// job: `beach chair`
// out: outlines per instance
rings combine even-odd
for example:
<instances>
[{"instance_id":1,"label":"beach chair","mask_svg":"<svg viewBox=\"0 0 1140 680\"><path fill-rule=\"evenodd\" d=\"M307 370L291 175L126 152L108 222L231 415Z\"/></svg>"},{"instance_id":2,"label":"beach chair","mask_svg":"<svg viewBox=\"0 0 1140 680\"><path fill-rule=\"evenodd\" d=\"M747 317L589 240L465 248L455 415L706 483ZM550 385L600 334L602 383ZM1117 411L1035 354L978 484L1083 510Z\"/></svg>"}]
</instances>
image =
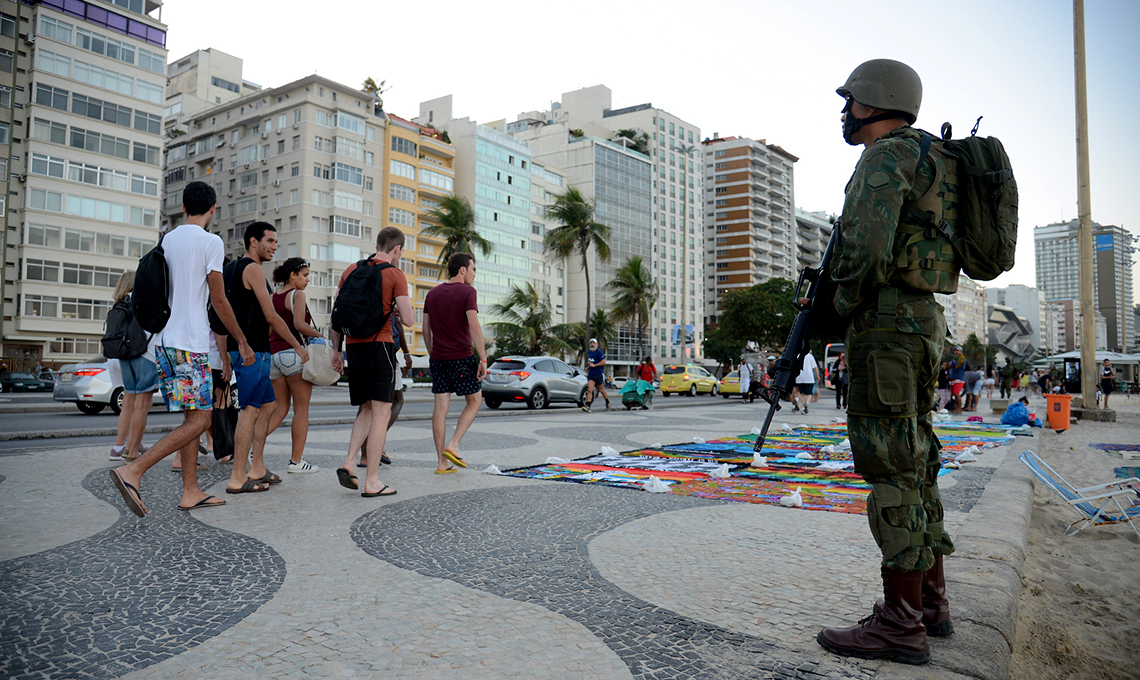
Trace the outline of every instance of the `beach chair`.
<instances>
[{"instance_id":1,"label":"beach chair","mask_svg":"<svg viewBox=\"0 0 1140 680\"><path fill-rule=\"evenodd\" d=\"M1077 489L1033 452L1027 449L1019 458L1042 483L1083 515L1082 519L1072 523L1066 530L1066 535L1074 535L1089 526L1100 526L1127 522L1140 537L1140 530L1134 521L1140 516L1140 505L1133 504L1133 500L1140 500L1140 478L1118 479L1111 482Z\"/></svg>"}]
</instances>

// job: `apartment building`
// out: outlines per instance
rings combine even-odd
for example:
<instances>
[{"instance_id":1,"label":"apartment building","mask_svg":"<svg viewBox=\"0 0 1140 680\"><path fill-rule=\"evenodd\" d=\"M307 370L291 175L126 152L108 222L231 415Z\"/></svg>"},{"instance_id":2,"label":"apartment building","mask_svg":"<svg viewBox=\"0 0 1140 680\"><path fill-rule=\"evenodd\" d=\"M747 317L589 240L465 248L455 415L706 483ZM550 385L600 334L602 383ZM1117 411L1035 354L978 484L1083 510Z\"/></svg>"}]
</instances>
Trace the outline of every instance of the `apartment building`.
<instances>
[{"instance_id":1,"label":"apartment building","mask_svg":"<svg viewBox=\"0 0 1140 680\"><path fill-rule=\"evenodd\" d=\"M267 273L280 261L297 255L310 261L309 307L318 328L327 328L339 277L348 265L375 252L376 231L390 223L383 219L388 121L382 111L375 108L372 95L313 74L280 87L262 90L186 117L187 134L167 142L163 231L182 223L181 195L186 183L195 179L213 183L218 195L218 210L209 229L223 238L228 257L235 258L244 254L243 235L246 225L259 220L275 225L280 246L275 262L266 266ZM394 224L409 233L413 231L405 224Z\"/></svg>"},{"instance_id":2,"label":"apartment building","mask_svg":"<svg viewBox=\"0 0 1140 680\"><path fill-rule=\"evenodd\" d=\"M957 291L952 294L935 294L935 299L943 308L950 338L956 344L964 344L972 333L982 342L986 344L989 330L986 289L976 282L963 274L959 274Z\"/></svg>"},{"instance_id":3,"label":"apartment building","mask_svg":"<svg viewBox=\"0 0 1140 680\"><path fill-rule=\"evenodd\" d=\"M167 84L164 117L164 132L169 135L172 130L187 131L184 125L186 118L217 105L231 101L261 90L260 86L243 78L243 59L212 48L199 50L174 61L167 66Z\"/></svg>"},{"instance_id":4,"label":"apartment building","mask_svg":"<svg viewBox=\"0 0 1140 680\"><path fill-rule=\"evenodd\" d=\"M531 256L531 282L535 289L550 304L552 325L567 323L567 263L556 256L543 254L543 239L546 232L561 225L546 216L546 208L555 203L557 196L565 192L569 184L566 174L558 168L543 165L539 156L534 156L530 165L531 211L531 238L529 243Z\"/></svg>"},{"instance_id":5,"label":"apartment building","mask_svg":"<svg viewBox=\"0 0 1140 680\"><path fill-rule=\"evenodd\" d=\"M452 96L447 96L420 103L420 114L415 120L418 124L431 126L447 132L455 148L455 193L468 199L475 210L477 232L492 243L493 251L486 257L480 252L474 253L479 263L475 286L478 291L481 314L490 319L495 319L489 312L493 305L502 303L513 286L523 287L531 278L531 154L526 145L492 126L479 124L467 118L455 119L452 114Z\"/></svg>"},{"instance_id":6,"label":"apartment building","mask_svg":"<svg viewBox=\"0 0 1140 680\"><path fill-rule=\"evenodd\" d=\"M652 189L653 165L646 155L610 140L605 128L591 127L588 132L601 132L605 137L570 128L567 122L536 123L532 117L504 125L515 138L525 142L532 154L532 162L564 171L566 184L579 190L585 199L595 202L595 221L610 227L610 259L604 262L592 255L589 262L592 309L612 310L614 294L606 285L630 257L640 257L647 268L654 262ZM669 357L671 334L664 325L638 330L634 324L618 324L616 339L607 347L607 364L614 366L618 376L638 363L639 332L642 347L654 347L656 356ZM566 261L544 259L545 266L566 267L569 274L567 308L569 322L585 319L586 282L579 258L575 256ZM670 279L658 278L660 296L658 306L676 304L678 297L677 277ZM545 191L543 201L552 203L557 194L564 193L565 186L555 192ZM562 226L547 220L543 230ZM665 251L662 245L656 256L664 261ZM670 264L677 267L676 249Z\"/></svg>"},{"instance_id":7,"label":"apartment building","mask_svg":"<svg viewBox=\"0 0 1140 680\"><path fill-rule=\"evenodd\" d=\"M442 132L394 115L387 115L386 146L389 156L383 191L387 225L399 227L406 235L405 249L399 264L407 277L414 316L413 320L405 321L407 340L414 353L423 355L427 352L422 336L423 304L429 290L447 277L447 263L440 261L444 244L443 238L425 236L421 229L433 223L422 216L424 211L438 208L441 199L454 193L455 151Z\"/></svg>"},{"instance_id":8,"label":"apartment building","mask_svg":"<svg viewBox=\"0 0 1140 680\"><path fill-rule=\"evenodd\" d=\"M166 26L155 18L162 4L152 0L119 0L100 2L41 0L34 2L0 2L0 142L7 147L0 153L0 178L10 181L0 200L0 212L5 218L4 357L10 367L30 368L38 361L55 366L99 355L103 324L117 282L157 240L162 148L162 119L166 66Z\"/></svg>"},{"instance_id":9,"label":"apartment building","mask_svg":"<svg viewBox=\"0 0 1140 680\"><path fill-rule=\"evenodd\" d=\"M567 124L569 129L586 136L611 140L649 157L651 164L651 237L656 251L651 262L653 275L667 295L660 298L651 315L650 325L654 354L666 360L700 357L703 334L704 291L700 277L704 270L703 219L699 203L703 190L703 174L701 170L700 131L697 126L663 109L647 103L616 109L612 108L612 91L603 84L561 94L561 100L552 104L549 111L530 111L519 116L519 120L528 119ZM674 345L671 340L680 327L690 327L691 343ZM599 291L607 281L596 280L592 282Z\"/></svg>"},{"instance_id":10,"label":"apartment building","mask_svg":"<svg viewBox=\"0 0 1140 680\"><path fill-rule=\"evenodd\" d=\"M777 146L743 137L721 137L717 133L702 142L704 189L702 213L705 234L704 319L705 323L716 323L720 300L728 291L744 289L776 277L793 279L798 271L796 264L797 229L792 210L794 203L792 167L798 159Z\"/></svg>"},{"instance_id":11,"label":"apartment building","mask_svg":"<svg viewBox=\"0 0 1140 680\"><path fill-rule=\"evenodd\" d=\"M808 212L797 207L795 211L796 231L796 250L798 267L793 278L798 278L799 271L805 268L818 268L821 262L832 233L833 225L829 216L824 211Z\"/></svg>"},{"instance_id":12,"label":"apartment building","mask_svg":"<svg viewBox=\"0 0 1140 680\"><path fill-rule=\"evenodd\" d=\"M1101 225L1094 222L1092 228L1094 244L1093 263L1094 304L1098 313L1104 317L1106 325L1106 341L1109 350L1121 352L1132 351L1136 332L1133 310L1133 280L1132 276L1135 236L1121 226ZM1043 292L1048 300L1080 300L1078 220L1034 227L1034 236L1037 288Z\"/></svg>"}]
</instances>

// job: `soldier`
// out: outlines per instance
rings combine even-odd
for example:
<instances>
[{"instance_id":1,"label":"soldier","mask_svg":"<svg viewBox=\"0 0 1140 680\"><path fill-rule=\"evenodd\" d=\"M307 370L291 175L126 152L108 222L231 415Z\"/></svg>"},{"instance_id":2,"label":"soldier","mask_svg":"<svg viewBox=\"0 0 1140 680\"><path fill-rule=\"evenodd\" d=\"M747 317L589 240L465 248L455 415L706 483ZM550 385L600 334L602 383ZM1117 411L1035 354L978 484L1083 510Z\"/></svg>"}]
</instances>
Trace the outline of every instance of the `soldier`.
<instances>
[{"instance_id":1,"label":"soldier","mask_svg":"<svg viewBox=\"0 0 1140 680\"><path fill-rule=\"evenodd\" d=\"M897 61L878 59L859 65L838 92L846 101L841 117L845 142L866 147L847 186L832 274L837 286L835 307L848 324L845 341L850 369L848 427L856 470L873 488L867 500L870 529L882 553L881 569L884 597L873 607L873 614L852 628L821 630L816 641L835 654L919 664L930 661L927 637L952 634L942 568L942 557L953 552L951 538L943 531L943 511L937 483L940 446L932 430L932 410L942 344L948 332L942 309L935 301L933 292L955 292L959 267L949 241L924 220L954 224L955 183L949 161L913 128L921 102L921 81L915 70Z\"/></svg>"}]
</instances>

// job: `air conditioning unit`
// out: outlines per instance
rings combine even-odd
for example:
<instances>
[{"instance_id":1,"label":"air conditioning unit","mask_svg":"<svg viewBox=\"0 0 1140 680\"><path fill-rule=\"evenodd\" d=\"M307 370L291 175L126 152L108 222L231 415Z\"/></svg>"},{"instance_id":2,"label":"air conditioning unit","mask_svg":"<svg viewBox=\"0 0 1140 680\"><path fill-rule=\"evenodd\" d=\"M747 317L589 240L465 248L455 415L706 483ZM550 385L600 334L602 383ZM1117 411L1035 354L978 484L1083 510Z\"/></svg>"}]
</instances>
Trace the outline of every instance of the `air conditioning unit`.
<instances>
[{"instance_id":1,"label":"air conditioning unit","mask_svg":"<svg viewBox=\"0 0 1140 680\"><path fill-rule=\"evenodd\" d=\"M261 161L262 164L265 165L267 164L267 159L263 158Z\"/></svg>"},{"instance_id":2,"label":"air conditioning unit","mask_svg":"<svg viewBox=\"0 0 1140 680\"><path fill-rule=\"evenodd\" d=\"M240 191L241 194L245 194L246 193L246 189L245 188L241 188Z\"/></svg>"},{"instance_id":3,"label":"air conditioning unit","mask_svg":"<svg viewBox=\"0 0 1140 680\"><path fill-rule=\"evenodd\" d=\"M292 128L292 129L296 130L299 129L299 123L293 123Z\"/></svg>"},{"instance_id":4,"label":"air conditioning unit","mask_svg":"<svg viewBox=\"0 0 1140 680\"><path fill-rule=\"evenodd\" d=\"M31 45L35 44L36 40L36 35L28 33L24 39L26 44Z\"/></svg>"},{"instance_id":5,"label":"air conditioning unit","mask_svg":"<svg viewBox=\"0 0 1140 680\"><path fill-rule=\"evenodd\" d=\"M283 134L284 130L284 128L280 128L280 126L277 130L277 134Z\"/></svg>"},{"instance_id":6,"label":"air conditioning unit","mask_svg":"<svg viewBox=\"0 0 1140 680\"><path fill-rule=\"evenodd\" d=\"M280 208L279 207L275 207L274 211L275 213L279 213L280 212Z\"/></svg>"},{"instance_id":7,"label":"air conditioning unit","mask_svg":"<svg viewBox=\"0 0 1140 680\"><path fill-rule=\"evenodd\" d=\"M261 215L265 215L266 214L266 210L261 210L260 213Z\"/></svg>"},{"instance_id":8,"label":"air conditioning unit","mask_svg":"<svg viewBox=\"0 0 1140 680\"><path fill-rule=\"evenodd\" d=\"M227 197L228 197L232 198L234 194L233 194L232 190L231 192L228 192Z\"/></svg>"},{"instance_id":9,"label":"air conditioning unit","mask_svg":"<svg viewBox=\"0 0 1140 680\"><path fill-rule=\"evenodd\" d=\"M27 178L27 174L22 174L18 175L18 179L22 184L22 182L26 182Z\"/></svg>"},{"instance_id":10,"label":"air conditioning unit","mask_svg":"<svg viewBox=\"0 0 1140 680\"><path fill-rule=\"evenodd\" d=\"M231 167L229 171L230 174L234 174L235 173L235 169Z\"/></svg>"},{"instance_id":11,"label":"air conditioning unit","mask_svg":"<svg viewBox=\"0 0 1140 680\"><path fill-rule=\"evenodd\" d=\"M244 164L244 168L247 169L248 169L250 164L248 162Z\"/></svg>"},{"instance_id":12,"label":"air conditioning unit","mask_svg":"<svg viewBox=\"0 0 1140 680\"><path fill-rule=\"evenodd\" d=\"M261 134L261 138L264 139L268 138L269 134L268 132L262 132Z\"/></svg>"},{"instance_id":13,"label":"air conditioning unit","mask_svg":"<svg viewBox=\"0 0 1140 680\"><path fill-rule=\"evenodd\" d=\"M220 148L225 146L227 142L226 141L225 139L220 139L216 144L216 148Z\"/></svg>"},{"instance_id":14,"label":"air conditioning unit","mask_svg":"<svg viewBox=\"0 0 1140 680\"><path fill-rule=\"evenodd\" d=\"M273 184L274 187L280 186L281 182L281 180L274 180L272 184Z\"/></svg>"}]
</instances>

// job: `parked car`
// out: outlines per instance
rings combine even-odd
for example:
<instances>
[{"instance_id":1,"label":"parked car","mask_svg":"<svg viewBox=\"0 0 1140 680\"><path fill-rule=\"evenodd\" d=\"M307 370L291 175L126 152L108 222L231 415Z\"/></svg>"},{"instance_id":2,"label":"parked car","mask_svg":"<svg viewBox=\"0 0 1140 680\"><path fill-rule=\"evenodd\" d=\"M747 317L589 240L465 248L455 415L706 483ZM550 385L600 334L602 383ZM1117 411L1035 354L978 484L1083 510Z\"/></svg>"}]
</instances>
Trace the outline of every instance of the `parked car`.
<instances>
[{"instance_id":1,"label":"parked car","mask_svg":"<svg viewBox=\"0 0 1140 680\"><path fill-rule=\"evenodd\" d=\"M109 361L100 355L82 363L65 365L56 374L53 393L54 401L75 403L81 412L90 415L98 414L108 405L116 415L121 412L123 401L123 387L121 375L117 363ZM152 405L162 405L163 401L160 390L156 390L152 397Z\"/></svg>"},{"instance_id":2,"label":"parked car","mask_svg":"<svg viewBox=\"0 0 1140 680\"><path fill-rule=\"evenodd\" d=\"M628 382L629 378L624 376L616 376L612 380L613 387L619 390L623 388L627 382Z\"/></svg>"},{"instance_id":3,"label":"parked car","mask_svg":"<svg viewBox=\"0 0 1140 680\"><path fill-rule=\"evenodd\" d=\"M29 391L51 391L51 383L46 383L30 373L22 372L4 371L0 373L0 388L4 392Z\"/></svg>"},{"instance_id":4,"label":"parked car","mask_svg":"<svg viewBox=\"0 0 1140 680\"><path fill-rule=\"evenodd\" d=\"M36 376L42 381L49 384L49 387L54 386L55 378L55 373L49 369L45 369Z\"/></svg>"},{"instance_id":5,"label":"parked car","mask_svg":"<svg viewBox=\"0 0 1140 680\"><path fill-rule=\"evenodd\" d=\"M491 408L497 408L504 402L525 402L530 409L542 409L554 402L584 403L588 379L580 371L553 357L545 356L530 357L504 357L491 364L482 385L484 402Z\"/></svg>"},{"instance_id":6,"label":"parked car","mask_svg":"<svg viewBox=\"0 0 1140 680\"><path fill-rule=\"evenodd\" d=\"M741 391L740 380L738 371L732 371L719 381L720 388L720 392L723 398L727 399L732 395L740 395Z\"/></svg>"},{"instance_id":7,"label":"parked car","mask_svg":"<svg viewBox=\"0 0 1140 680\"><path fill-rule=\"evenodd\" d=\"M716 396L719 392L719 383L704 369L698 366L676 365L668 365L664 368L660 387L662 394L666 397L674 393L679 394L684 393L690 396L695 396L699 393L706 393Z\"/></svg>"}]
</instances>

